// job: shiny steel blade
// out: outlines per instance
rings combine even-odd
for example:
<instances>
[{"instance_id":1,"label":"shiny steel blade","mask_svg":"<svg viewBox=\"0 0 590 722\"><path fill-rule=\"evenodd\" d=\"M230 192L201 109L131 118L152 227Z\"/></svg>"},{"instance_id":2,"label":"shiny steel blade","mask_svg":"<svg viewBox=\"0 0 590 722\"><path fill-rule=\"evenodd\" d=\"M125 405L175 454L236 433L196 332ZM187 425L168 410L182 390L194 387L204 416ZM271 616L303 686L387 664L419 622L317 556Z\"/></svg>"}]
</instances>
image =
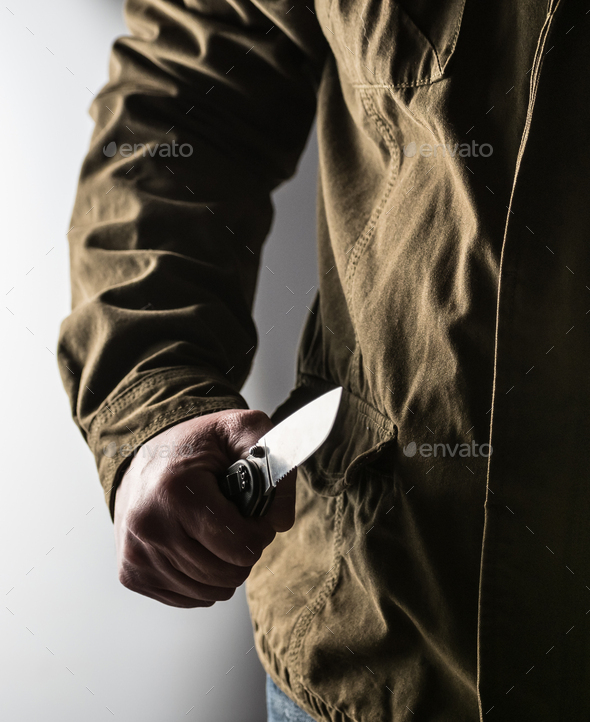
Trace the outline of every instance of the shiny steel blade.
<instances>
[{"instance_id":1,"label":"shiny steel blade","mask_svg":"<svg viewBox=\"0 0 590 722\"><path fill-rule=\"evenodd\" d=\"M343 388L339 387L317 398L288 417L270 431L257 442L257 446L266 447L267 460L270 468L271 483L274 487L287 473L302 463L314 453L327 438L332 428L339 406Z\"/></svg>"}]
</instances>

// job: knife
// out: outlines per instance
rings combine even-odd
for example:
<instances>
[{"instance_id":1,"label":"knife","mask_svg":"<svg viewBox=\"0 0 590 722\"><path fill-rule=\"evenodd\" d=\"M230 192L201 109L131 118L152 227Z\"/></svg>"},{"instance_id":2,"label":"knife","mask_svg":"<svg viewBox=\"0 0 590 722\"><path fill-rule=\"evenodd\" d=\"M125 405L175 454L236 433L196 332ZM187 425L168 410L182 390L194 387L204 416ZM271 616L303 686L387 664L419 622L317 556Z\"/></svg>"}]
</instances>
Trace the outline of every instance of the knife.
<instances>
[{"instance_id":1,"label":"knife","mask_svg":"<svg viewBox=\"0 0 590 722\"><path fill-rule=\"evenodd\" d=\"M219 483L221 492L238 506L239 510L244 517L262 516L267 510L274 497L277 484L291 471L308 459L322 444L330 433L339 407L342 391L339 387L315 399L285 419L262 437L250 448L247 458L239 460L230 466Z\"/></svg>"}]
</instances>

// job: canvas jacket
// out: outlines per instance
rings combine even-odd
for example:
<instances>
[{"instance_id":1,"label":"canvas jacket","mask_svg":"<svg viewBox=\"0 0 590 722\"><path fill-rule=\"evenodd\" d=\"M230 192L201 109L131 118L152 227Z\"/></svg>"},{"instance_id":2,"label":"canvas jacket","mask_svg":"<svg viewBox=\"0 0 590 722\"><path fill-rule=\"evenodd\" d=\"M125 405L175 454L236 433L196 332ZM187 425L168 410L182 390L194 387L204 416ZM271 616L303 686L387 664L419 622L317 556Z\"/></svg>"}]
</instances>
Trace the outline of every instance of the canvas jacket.
<instances>
[{"instance_id":1,"label":"canvas jacket","mask_svg":"<svg viewBox=\"0 0 590 722\"><path fill-rule=\"evenodd\" d=\"M131 35L115 41L108 82L91 104L96 127L82 168L70 231L72 311L61 326L58 359L74 418L93 452L111 515L116 486L135 448L180 420L221 409L247 407L240 390L250 370L258 338L251 314L261 250L272 220L271 192L294 174L315 117L319 144L317 227L320 285L302 334L294 391L272 416L275 422L330 387L343 386L343 401L330 439L299 469L296 525L269 545L246 583L258 654L274 681L315 719L336 722L582 721L590 719L590 442L590 315L590 205L588 201L590 41L587 8L577 0L419 0L253 0L127 0L126 15Z\"/></svg>"}]
</instances>

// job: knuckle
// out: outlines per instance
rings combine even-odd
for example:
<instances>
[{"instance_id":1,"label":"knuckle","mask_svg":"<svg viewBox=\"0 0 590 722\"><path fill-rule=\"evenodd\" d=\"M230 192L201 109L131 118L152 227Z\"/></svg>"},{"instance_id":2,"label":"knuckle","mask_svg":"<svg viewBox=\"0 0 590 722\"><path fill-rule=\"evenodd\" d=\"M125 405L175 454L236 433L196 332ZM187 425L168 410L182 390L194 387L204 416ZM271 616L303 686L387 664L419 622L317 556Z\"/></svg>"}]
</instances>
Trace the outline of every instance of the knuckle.
<instances>
[{"instance_id":1,"label":"knuckle","mask_svg":"<svg viewBox=\"0 0 590 722\"><path fill-rule=\"evenodd\" d=\"M145 567L146 563L146 555L142 544L135 539L131 538L125 545L123 554L122 565L131 572L138 573L140 568Z\"/></svg>"},{"instance_id":2,"label":"knuckle","mask_svg":"<svg viewBox=\"0 0 590 722\"><path fill-rule=\"evenodd\" d=\"M227 435L231 438L241 436L244 430L251 430L255 429L260 432L260 436L273 427L273 425L266 413L260 410L249 409L247 410L237 410L229 414L219 418L218 422Z\"/></svg>"},{"instance_id":3,"label":"knuckle","mask_svg":"<svg viewBox=\"0 0 590 722\"><path fill-rule=\"evenodd\" d=\"M248 559L243 560L247 563L239 566L236 566L229 572L225 575L225 582L232 585L235 588L241 586L246 580L250 574L252 569L254 557L250 554Z\"/></svg>"},{"instance_id":4,"label":"knuckle","mask_svg":"<svg viewBox=\"0 0 590 722\"><path fill-rule=\"evenodd\" d=\"M227 581L226 576L222 571L214 569L208 569L198 568L198 578L201 583L208 586L215 586Z\"/></svg>"},{"instance_id":5,"label":"knuckle","mask_svg":"<svg viewBox=\"0 0 590 722\"><path fill-rule=\"evenodd\" d=\"M272 423L266 413L260 410L251 409L253 410L246 410L242 417L243 421L247 423L248 426L263 427L272 428Z\"/></svg>"},{"instance_id":6,"label":"knuckle","mask_svg":"<svg viewBox=\"0 0 590 722\"><path fill-rule=\"evenodd\" d=\"M252 532L250 539L247 543L249 548L260 555L266 546L267 547L273 541L276 535L276 531L268 524L263 525Z\"/></svg>"},{"instance_id":7,"label":"knuckle","mask_svg":"<svg viewBox=\"0 0 590 722\"><path fill-rule=\"evenodd\" d=\"M131 533L139 539L145 541L154 538L157 534L161 525L158 510L150 507L145 507L129 513L127 525Z\"/></svg>"},{"instance_id":8,"label":"knuckle","mask_svg":"<svg viewBox=\"0 0 590 722\"><path fill-rule=\"evenodd\" d=\"M140 588L139 574L136 568L127 564L122 564L119 570L118 577L119 582L126 588L132 591L138 591Z\"/></svg>"},{"instance_id":9,"label":"knuckle","mask_svg":"<svg viewBox=\"0 0 590 722\"><path fill-rule=\"evenodd\" d=\"M152 571L149 558L144 547L137 539L132 536L128 535L119 564L118 574L118 578L121 584L132 591L140 591L145 588L146 581Z\"/></svg>"},{"instance_id":10,"label":"knuckle","mask_svg":"<svg viewBox=\"0 0 590 722\"><path fill-rule=\"evenodd\" d=\"M198 598L196 601L214 603L220 601L227 601L235 594L236 588L234 587L230 588L224 587L207 587L199 589Z\"/></svg>"},{"instance_id":11,"label":"knuckle","mask_svg":"<svg viewBox=\"0 0 590 722\"><path fill-rule=\"evenodd\" d=\"M218 593L218 601L227 601L233 597L235 593L236 589L237 588L227 588L222 591Z\"/></svg>"},{"instance_id":12,"label":"knuckle","mask_svg":"<svg viewBox=\"0 0 590 722\"><path fill-rule=\"evenodd\" d=\"M248 576L251 567L260 557L262 552L254 544L253 546L247 545L248 546L238 548L233 550L231 563L242 568L248 567L248 573L245 575Z\"/></svg>"},{"instance_id":13,"label":"knuckle","mask_svg":"<svg viewBox=\"0 0 590 722\"><path fill-rule=\"evenodd\" d=\"M188 601L184 602L176 601L165 601L166 604L173 607L189 609L201 606L198 602L194 601Z\"/></svg>"},{"instance_id":14,"label":"knuckle","mask_svg":"<svg viewBox=\"0 0 590 722\"><path fill-rule=\"evenodd\" d=\"M237 587L241 586L246 580L250 574L252 569L252 560L251 558L247 560L247 565L240 567L234 571L231 576L231 583Z\"/></svg>"},{"instance_id":15,"label":"knuckle","mask_svg":"<svg viewBox=\"0 0 590 722\"><path fill-rule=\"evenodd\" d=\"M230 585L235 588L241 585L249 575L252 566L235 565L222 562L218 568L210 568L206 569L202 567L198 570L202 583L211 586L221 586ZM252 561L248 560L248 565L252 565Z\"/></svg>"},{"instance_id":16,"label":"knuckle","mask_svg":"<svg viewBox=\"0 0 590 722\"><path fill-rule=\"evenodd\" d=\"M189 599L187 598L183 600L175 600L167 603L183 608L190 608L209 607L216 603L217 599L207 599L197 598Z\"/></svg>"}]
</instances>

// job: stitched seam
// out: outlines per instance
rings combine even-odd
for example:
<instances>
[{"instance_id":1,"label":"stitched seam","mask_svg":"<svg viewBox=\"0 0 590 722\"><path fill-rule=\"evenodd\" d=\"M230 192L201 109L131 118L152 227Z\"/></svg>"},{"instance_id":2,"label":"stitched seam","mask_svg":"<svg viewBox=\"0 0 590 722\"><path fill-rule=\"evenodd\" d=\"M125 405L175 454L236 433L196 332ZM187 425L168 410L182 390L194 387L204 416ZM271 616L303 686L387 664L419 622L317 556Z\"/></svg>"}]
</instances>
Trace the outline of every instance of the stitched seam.
<instances>
[{"instance_id":1,"label":"stitched seam","mask_svg":"<svg viewBox=\"0 0 590 722\"><path fill-rule=\"evenodd\" d=\"M151 373L147 376L133 383L133 385L126 389L116 396L114 400L97 413L89 427L88 438L92 439L97 435L98 431L104 420L111 417L106 414L114 415L114 413L121 410L134 400L144 391L155 386L158 382L162 382L171 378L187 376L195 379L195 368L191 367L184 367L180 368L175 368L168 371L161 371L157 370ZM198 377L201 382L203 377Z\"/></svg>"},{"instance_id":2,"label":"stitched seam","mask_svg":"<svg viewBox=\"0 0 590 722\"><path fill-rule=\"evenodd\" d=\"M201 407L195 412L194 405L182 404L174 409L161 414L139 433L134 435L133 440L133 451L141 446L147 439L151 437L154 429L160 427L159 430L163 431L166 424L162 422L176 421L201 416L213 411L227 410L229 405L223 404L221 400L217 400ZM108 501L111 514L112 516L114 509L114 496L113 492L117 486L119 473L118 472L124 467L124 461L117 462L114 458L104 457L108 458L107 473L109 477L111 486L105 490L105 494L109 495Z\"/></svg>"},{"instance_id":3,"label":"stitched seam","mask_svg":"<svg viewBox=\"0 0 590 722\"><path fill-rule=\"evenodd\" d=\"M438 50L430 40L407 14L399 4L397 4L398 9L408 20L413 26L434 54L439 71L438 73L432 74L425 78L413 80L409 82L386 84L358 83L351 83L352 87L372 89L375 88L389 88L396 89L418 87L431 84L445 78L445 70L453 55L458 41L464 13L466 0L463 0L455 26L455 30L451 40L447 58L443 66ZM354 65L351 70L348 55L342 51L342 57L347 68L350 78L358 77L357 70L361 70ZM333 0L330 0L328 12L328 21L331 21L331 14L333 6Z\"/></svg>"},{"instance_id":4,"label":"stitched seam","mask_svg":"<svg viewBox=\"0 0 590 722\"><path fill-rule=\"evenodd\" d=\"M287 667L293 670L293 675L296 680L298 689L294 688L294 692L299 698L301 689L304 688L301 674L299 670L300 662L299 656L305 636L315 615L323 606L327 599L333 592L340 574L342 559L340 550L342 538L343 493L336 497L336 506L334 518L334 537L332 547L332 569L313 600L300 614L290 636L287 658L288 662Z\"/></svg>"},{"instance_id":5,"label":"stitched seam","mask_svg":"<svg viewBox=\"0 0 590 722\"><path fill-rule=\"evenodd\" d=\"M265 651L265 655L260 659L266 673L270 675L273 681L286 695L290 697L295 694L294 690L292 685L286 686L284 680L279 677L275 669L269 665L269 656ZM298 677L297 682L306 695L317 700L328 709L336 711L345 720L350 720L350 722L361 722L328 702L321 695L311 691ZM263 644L272 656L272 661L276 660L285 668L285 664L268 640L264 640ZM310 714L315 713L313 709L299 701L299 706ZM293 679L299 675L293 674Z\"/></svg>"},{"instance_id":6,"label":"stitched seam","mask_svg":"<svg viewBox=\"0 0 590 722\"><path fill-rule=\"evenodd\" d=\"M426 35L419 29L400 6L400 12L403 12L426 42L433 52L439 68L439 72L422 79L404 83L382 84L375 84L371 83L361 84L353 84L353 87L370 89L379 88L403 88L418 87L434 83L444 78L445 70L453 55L458 41L464 13L466 0L463 1L456 24L454 33L451 41L447 59L443 66L439 53L437 49Z\"/></svg>"},{"instance_id":7,"label":"stitched seam","mask_svg":"<svg viewBox=\"0 0 590 722\"><path fill-rule=\"evenodd\" d=\"M188 373L187 368L175 369L163 372L157 370L152 372L147 376L136 381L129 387L116 396L112 402L99 411L91 423L89 431L89 436L93 435L93 427L99 425L102 420L108 413L121 410L131 401L135 399L141 390L150 388L155 385L156 379L164 380L176 374L182 375Z\"/></svg>"},{"instance_id":8,"label":"stitched seam","mask_svg":"<svg viewBox=\"0 0 590 722\"><path fill-rule=\"evenodd\" d=\"M373 424L374 427L382 431L388 435L396 435L396 428L394 424L394 430L391 430L381 424L367 413L359 409L358 414Z\"/></svg>"},{"instance_id":9,"label":"stitched seam","mask_svg":"<svg viewBox=\"0 0 590 722\"><path fill-rule=\"evenodd\" d=\"M395 423L377 409L349 389L345 389L346 397L351 407L355 406L357 413L362 414L388 434L393 435L397 434L398 428ZM305 372L299 372L298 377L299 385L303 385L315 388L319 387L315 380L324 381L324 379ZM391 428L387 425L391 424Z\"/></svg>"},{"instance_id":10,"label":"stitched seam","mask_svg":"<svg viewBox=\"0 0 590 722\"><path fill-rule=\"evenodd\" d=\"M360 356L361 356L357 331L353 322L354 345L358 353L354 354L351 360L351 383L359 388L359 373L358 366L360 363ZM348 81L353 87L355 83L361 82L353 63L351 68L348 53L343 53L341 57L348 76ZM344 281L344 293L350 312L351 321L353 321L353 315L347 288ZM333 0L330 0L330 4L328 17L332 26L331 13L333 5ZM333 53L336 66L338 67L339 63L335 53ZM339 36L333 31L336 41L340 43ZM361 95L361 102L366 112L362 97ZM358 237L353 246L354 253L354 246L359 241ZM362 236L368 224L366 224L361 235ZM345 270L344 277L347 278L347 270ZM347 263L347 268L350 261L350 257Z\"/></svg>"},{"instance_id":11,"label":"stitched seam","mask_svg":"<svg viewBox=\"0 0 590 722\"><path fill-rule=\"evenodd\" d=\"M371 451L376 452L388 444L393 442L397 437L397 433L393 433L387 432L390 438L381 439L375 444L368 449L360 453L348 463L344 472L331 472L325 469L320 461L316 459L316 467L320 474L328 481L337 481L344 478L347 470L350 469L357 459L364 453ZM359 412L359 415L367 419L369 418ZM362 466L363 464L358 464L354 467ZM365 463L366 459L367 458L362 462Z\"/></svg>"},{"instance_id":12,"label":"stitched seam","mask_svg":"<svg viewBox=\"0 0 590 722\"><path fill-rule=\"evenodd\" d=\"M318 461L317 466L317 473L326 483L342 482L342 486L336 494L326 494L326 496L337 497L346 489L348 489L356 484L352 481L347 481L346 476L350 470L357 472L359 468L364 468L364 473L380 478L391 479L391 473L365 466L372 460L366 457L359 463L357 463L357 457L348 464L344 473L334 473L326 471ZM367 450L376 453L391 444L398 437L393 437L390 439L381 441L376 445Z\"/></svg>"},{"instance_id":13,"label":"stitched seam","mask_svg":"<svg viewBox=\"0 0 590 722\"><path fill-rule=\"evenodd\" d=\"M345 43L340 41L341 33L336 34L332 28L334 36L340 47L341 55L348 76L348 80L351 85L354 82L360 82L360 78L357 72L356 64L351 59ZM330 19L331 17L331 11L333 3L333 0L331 0L330 11ZM337 67L338 65L338 59L334 53ZM356 59L356 54L352 56ZM342 46L344 46L344 51L342 47Z\"/></svg>"},{"instance_id":14,"label":"stitched seam","mask_svg":"<svg viewBox=\"0 0 590 722\"><path fill-rule=\"evenodd\" d=\"M370 96L363 92L359 93L368 117L372 119L387 147L391 157L390 168L386 183L386 187L377 206L373 211L367 223L363 232L355 244L346 270L346 293L351 315L355 317L354 309L352 301L354 276L361 257L373 236L376 225L390 195L399 173L399 149L388 127L377 111ZM355 340L358 348L358 340L355 328Z\"/></svg>"},{"instance_id":15,"label":"stitched seam","mask_svg":"<svg viewBox=\"0 0 590 722\"><path fill-rule=\"evenodd\" d=\"M451 58L455 50L458 39L464 13L466 0L464 0L459 15L455 31L448 56L446 61L444 65L441 69L443 73Z\"/></svg>"},{"instance_id":16,"label":"stitched seam","mask_svg":"<svg viewBox=\"0 0 590 722\"><path fill-rule=\"evenodd\" d=\"M328 22L332 21L331 20L331 14L333 6L333 0L329 0L329 4L327 18Z\"/></svg>"},{"instance_id":17,"label":"stitched seam","mask_svg":"<svg viewBox=\"0 0 590 722\"><path fill-rule=\"evenodd\" d=\"M444 75L441 73L435 76L430 76L427 78L419 81L415 81L407 83L390 84L384 83L356 83L352 84L352 87L363 89L368 89L391 88L391 89L417 87L431 84L440 80L444 79Z\"/></svg>"},{"instance_id":18,"label":"stitched seam","mask_svg":"<svg viewBox=\"0 0 590 722\"><path fill-rule=\"evenodd\" d=\"M492 442L494 416L496 397L499 321L502 278L508 229L516 186L519 176L520 165L525 149L529 134L536 96L539 75L543 60L542 54L561 0L556 0L551 13L547 16L538 41L534 65L535 69L531 74L528 109L527 115L519 149L505 224L500 260L499 279L497 293L494 350L493 384L492 389L490 426L489 431L489 444ZM481 628L482 582L484 562L484 551L489 545L489 538L486 545L486 537L489 537L489 485L491 473L491 459L487 458L486 491L484 506L484 522L481 553L480 558L480 573L478 591L477 655L476 684L478 702L479 722L483 722L483 705L480 692L481 672L481 647L480 642Z\"/></svg>"},{"instance_id":19,"label":"stitched seam","mask_svg":"<svg viewBox=\"0 0 590 722\"><path fill-rule=\"evenodd\" d=\"M442 77L444 73L445 68L453 54L458 37L463 15L465 4L465 0L463 2L454 33L448 57L443 67L438 50L424 32L416 25L412 19L398 3L399 9L413 25L434 53L439 69L439 74L431 76L425 80L413 82L408 84L401 84L392 87L412 87L418 85L422 85Z\"/></svg>"},{"instance_id":20,"label":"stitched seam","mask_svg":"<svg viewBox=\"0 0 590 722\"><path fill-rule=\"evenodd\" d=\"M319 701L327 708L335 711L340 715L346 720L350 720L350 722L362 722L355 717L350 716L350 714L344 712L337 707L327 702L318 694L313 692L306 686L305 686L296 673L295 677L297 677L297 682L309 697L314 698Z\"/></svg>"},{"instance_id":21,"label":"stitched seam","mask_svg":"<svg viewBox=\"0 0 590 722\"><path fill-rule=\"evenodd\" d=\"M423 40L434 54L440 71L442 74L442 69L438 52L428 36L422 31L410 16L398 2L393 2L394 6L397 7L398 13L403 15L410 24L412 25L416 32ZM426 57L424 53L422 57ZM424 81L416 81L421 83Z\"/></svg>"},{"instance_id":22,"label":"stitched seam","mask_svg":"<svg viewBox=\"0 0 590 722\"><path fill-rule=\"evenodd\" d=\"M204 412L221 407L226 410L229 406L218 399L213 403L200 406L196 409L193 398L190 407L187 403L181 404L174 409L161 414L153 420L137 434L134 434L134 448L136 448L147 438L153 429L159 426L161 422L167 419L182 415L187 408L189 412L195 410L194 417L202 416Z\"/></svg>"}]
</instances>

